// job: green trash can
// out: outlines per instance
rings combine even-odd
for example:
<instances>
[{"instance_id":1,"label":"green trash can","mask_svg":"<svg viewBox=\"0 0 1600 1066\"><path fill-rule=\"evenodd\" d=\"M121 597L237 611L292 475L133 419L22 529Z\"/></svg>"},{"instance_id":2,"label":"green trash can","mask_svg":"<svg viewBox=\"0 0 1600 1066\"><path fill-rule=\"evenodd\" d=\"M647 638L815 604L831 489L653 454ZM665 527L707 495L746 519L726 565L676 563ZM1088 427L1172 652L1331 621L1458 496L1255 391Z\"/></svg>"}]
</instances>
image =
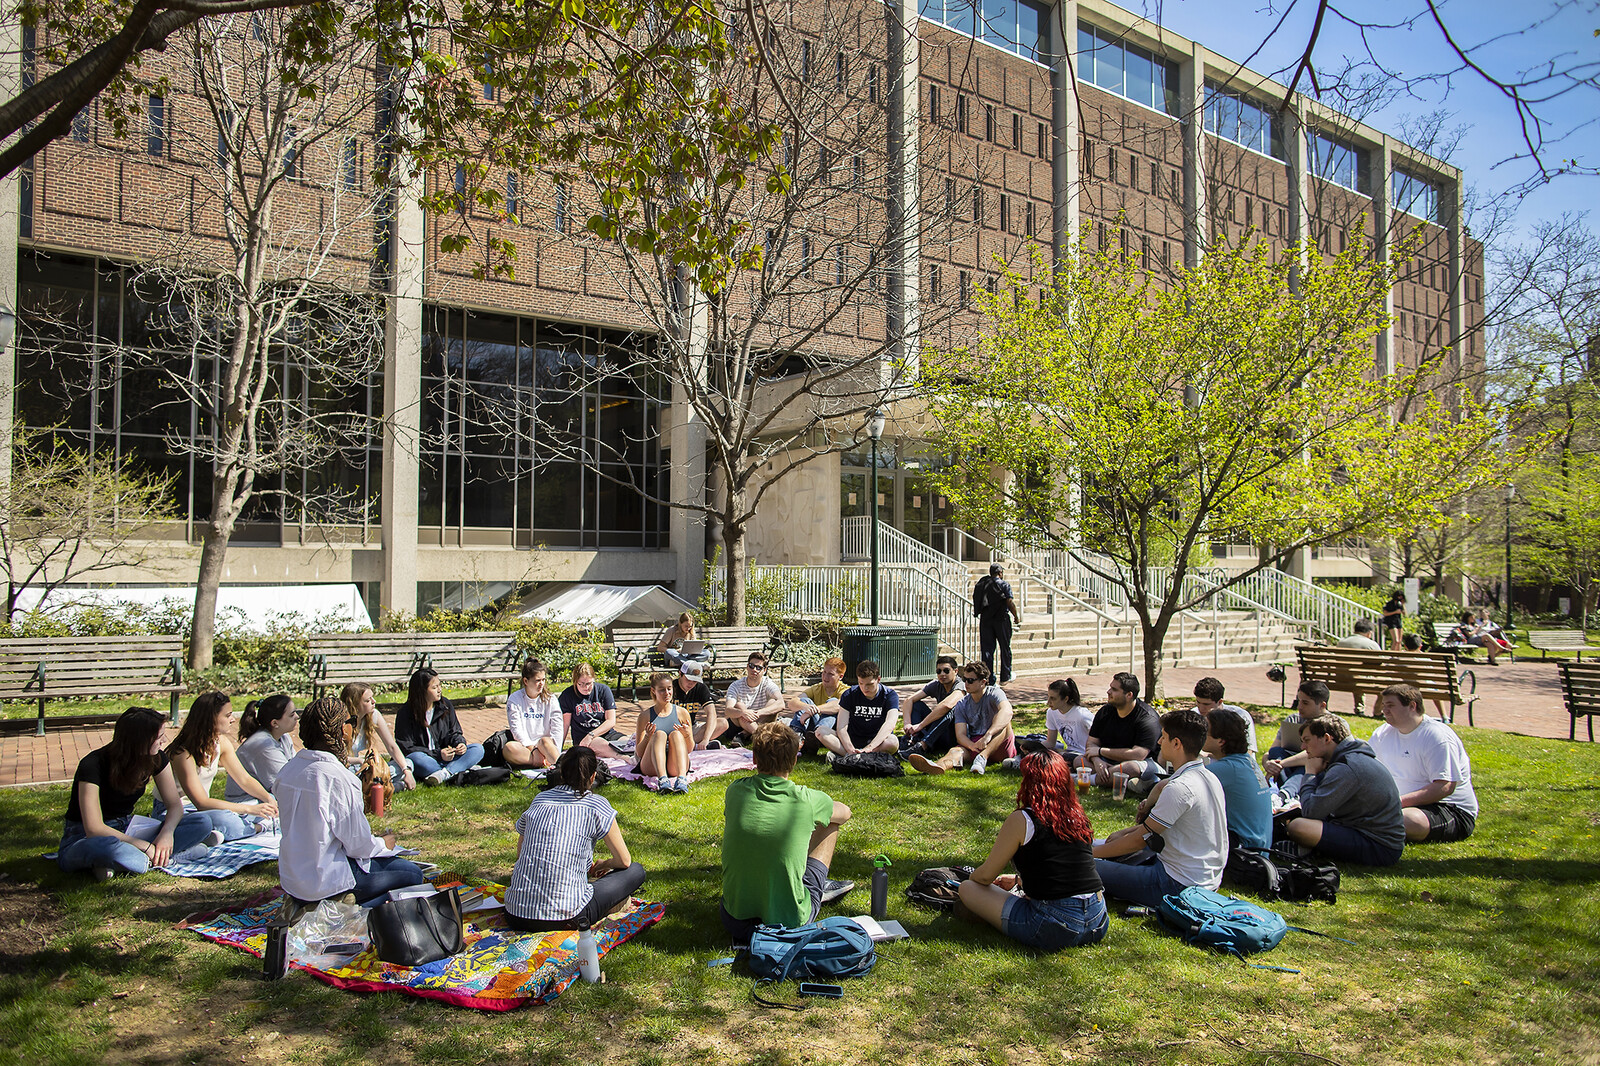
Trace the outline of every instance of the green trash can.
<instances>
[{"instance_id":1,"label":"green trash can","mask_svg":"<svg viewBox=\"0 0 1600 1066\"><path fill-rule=\"evenodd\" d=\"M937 629L933 627L862 626L846 628L843 632L843 657L847 665L846 684L853 683L856 665L864 659L878 662L885 684L899 684L933 679L938 645Z\"/></svg>"}]
</instances>

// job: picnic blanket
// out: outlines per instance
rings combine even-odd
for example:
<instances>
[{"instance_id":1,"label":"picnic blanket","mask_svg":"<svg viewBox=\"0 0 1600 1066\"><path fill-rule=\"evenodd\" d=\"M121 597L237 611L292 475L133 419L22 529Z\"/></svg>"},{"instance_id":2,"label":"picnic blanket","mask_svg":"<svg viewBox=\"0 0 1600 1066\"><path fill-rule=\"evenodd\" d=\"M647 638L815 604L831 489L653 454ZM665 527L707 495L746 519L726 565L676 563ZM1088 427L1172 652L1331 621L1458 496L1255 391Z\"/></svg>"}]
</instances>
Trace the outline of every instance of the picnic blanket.
<instances>
[{"instance_id":1,"label":"picnic blanket","mask_svg":"<svg viewBox=\"0 0 1600 1066\"><path fill-rule=\"evenodd\" d=\"M691 752L689 773L685 775L690 783L707 778L736 772L753 768L753 756L748 749L721 749L717 750L699 750ZM615 778L638 782L654 792L659 790L659 778L643 776L637 772L637 762L632 759L606 759L606 763Z\"/></svg>"},{"instance_id":2,"label":"picnic blanket","mask_svg":"<svg viewBox=\"0 0 1600 1066\"><path fill-rule=\"evenodd\" d=\"M191 861L170 863L155 869L174 877L222 879L232 876L249 865L278 860L281 838L275 819L266 821L267 827L255 835L212 847L204 856ZM130 833L148 839L161 824L158 820L142 815L134 815L126 829ZM43 853L44 860L57 860L58 852Z\"/></svg>"},{"instance_id":3,"label":"picnic blanket","mask_svg":"<svg viewBox=\"0 0 1600 1066\"><path fill-rule=\"evenodd\" d=\"M525 934L506 928L502 909L468 911L466 917L465 950L450 958L412 969L380 961L370 946L345 960L322 955L326 967L291 961L291 966L337 988L366 992L396 992L480 1010L508 1011L533 1002L549 1003L579 977L575 930ZM211 941L260 957L265 950L266 924L280 913L279 889L252 898L236 911L218 910L191 915L177 924ZM601 957L665 916L665 905L635 898L592 929ZM472 886L503 902L506 885ZM440 889L460 883L440 882Z\"/></svg>"}]
</instances>

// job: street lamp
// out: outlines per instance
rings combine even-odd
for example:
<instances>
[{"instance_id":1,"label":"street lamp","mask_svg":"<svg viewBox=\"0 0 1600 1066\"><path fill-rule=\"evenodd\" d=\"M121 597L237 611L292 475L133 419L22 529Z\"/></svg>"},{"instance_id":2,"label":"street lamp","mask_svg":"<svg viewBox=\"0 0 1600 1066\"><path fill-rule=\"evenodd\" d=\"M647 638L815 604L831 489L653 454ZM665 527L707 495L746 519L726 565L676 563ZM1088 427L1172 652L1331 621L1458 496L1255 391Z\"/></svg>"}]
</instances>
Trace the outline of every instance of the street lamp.
<instances>
[{"instance_id":1,"label":"street lamp","mask_svg":"<svg viewBox=\"0 0 1600 1066\"><path fill-rule=\"evenodd\" d=\"M879 409L874 409L867 414L866 428L871 441L870 528L870 624L876 627L879 623L879 591L878 500L878 445L885 428L885 413Z\"/></svg>"},{"instance_id":2,"label":"street lamp","mask_svg":"<svg viewBox=\"0 0 1600 1066\"><path fill-rule=\"evenodd\" d=\"M1514 629L1514 618L1512 602L1512 522L1511 509L1515 491L1514 485L1508 484L1505 491L1506 509L1505 515L1506 523L1505 548L1506 584L1506 629Z\"/></svg>"}]
</instances>

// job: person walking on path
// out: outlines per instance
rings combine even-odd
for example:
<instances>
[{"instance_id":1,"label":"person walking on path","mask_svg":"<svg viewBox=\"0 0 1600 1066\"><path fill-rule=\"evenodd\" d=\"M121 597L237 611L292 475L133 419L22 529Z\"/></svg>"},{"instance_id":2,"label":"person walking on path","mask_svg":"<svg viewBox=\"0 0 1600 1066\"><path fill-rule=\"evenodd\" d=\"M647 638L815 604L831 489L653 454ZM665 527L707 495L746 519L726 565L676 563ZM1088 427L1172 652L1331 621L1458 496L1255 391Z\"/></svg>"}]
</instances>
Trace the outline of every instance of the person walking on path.
<instances>
[{"instance_id":1,"label":"person walking on path","mask_svg":"<svg viewBox=\"0 0 1600 1066\"><path fill-rule=\"evenodd\" d=\"M1012 680L1012 658L1011 641L1013 620L1020 625L1021 615L1013 597L1011 586L1003 578L1004 568L998 563L992 563L987 576L979 579L974 588L973 597L974 614L978 618L982 659L999 685ZM995 663L997 647L999 654L999 664Z\"/></svg>"}]
</instances>

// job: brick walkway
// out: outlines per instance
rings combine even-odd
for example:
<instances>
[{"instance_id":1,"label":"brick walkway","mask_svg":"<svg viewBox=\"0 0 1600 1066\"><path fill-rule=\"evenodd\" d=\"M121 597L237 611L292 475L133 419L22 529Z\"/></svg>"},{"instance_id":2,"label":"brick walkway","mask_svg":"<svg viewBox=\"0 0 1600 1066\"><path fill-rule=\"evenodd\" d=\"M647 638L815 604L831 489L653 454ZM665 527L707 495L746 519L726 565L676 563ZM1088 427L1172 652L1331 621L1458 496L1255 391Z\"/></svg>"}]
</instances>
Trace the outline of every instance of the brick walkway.
<instances>
[{"instance_id":1,"label":"brick walkway","mask_svg":"<svg viewBox=\"0 0 1600 1066\"><path fill-rule=\"evenodd\" d=\"M1476 726L1538 737L1566 739L1570 721L1563 707L1558 674L1553 663L1532 661L1475 666L1479 695L1474 718ZM80 758L110 740L110 727L82 727L49 732L43 739L27 734L0 735L0 787L69 782ZM1265 664L1209 670L1197 668L1166 669L1162 686L1173 699L1189 694L1198 678L1213 674L1225 683L1229 700L1271 706L1280 705L1280 685L1265 679ZM505 725L504 711L499 707L459 708L458 713L468 739L477 742ZM1044 701L1048 677L1023 677L1006 687L1016 702L1032 703ZM1101 702L1114 670L1077 677L1085 701L1093 706ZM639 704L619 700L619 726L630 730ZM1333 710L1348 714L1351 708L1349 696L1335 693ZM1291 665L1287 692L1292 700L1298 673ZM1372 714L1374 697L1368 696L1368 712ZM1580 722L1578 739L1587 736Z\"/></svg>"}]
</instances>

